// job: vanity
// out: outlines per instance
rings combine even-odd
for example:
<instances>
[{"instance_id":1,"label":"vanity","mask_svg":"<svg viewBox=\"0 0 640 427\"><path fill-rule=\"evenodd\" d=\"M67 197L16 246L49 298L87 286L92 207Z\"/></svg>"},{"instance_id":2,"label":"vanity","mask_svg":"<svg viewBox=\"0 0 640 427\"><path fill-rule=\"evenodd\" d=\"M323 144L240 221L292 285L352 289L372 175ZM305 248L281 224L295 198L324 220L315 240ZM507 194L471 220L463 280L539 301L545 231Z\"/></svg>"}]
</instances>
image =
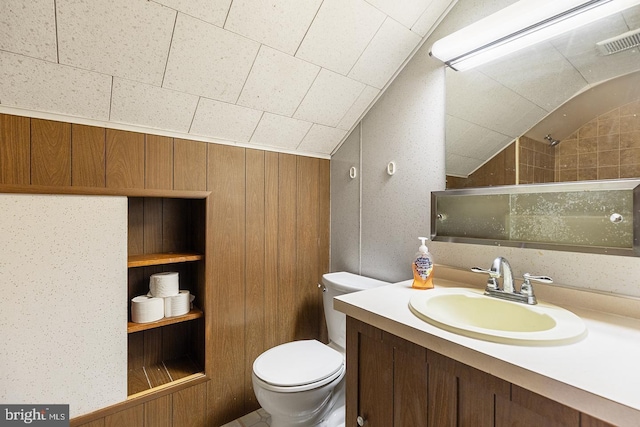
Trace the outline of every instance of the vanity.
<instances>
[{"instance_id":1,"label":"vanity","mask_svg":"<svg viewBox=\"0 0 640 427\"><path fill-rule=\"evenodd\" d=\"M548 345L529 345L494 342L447 331L422 320L409 310L409 301L418 294L432 291L411 289L411 280L338 297L333 306L347 315L347 403L346 426L383 426L564 426L587 427L640 425L640 371L636 368L640 353L640 300L578 290L562 286L535 283L535 290L538 300L565 308L580 317L588 332L576 342ZM487 278L469 271L437 264L434 282L436 288L484 288Z\"/></svg>"}]
</instances>

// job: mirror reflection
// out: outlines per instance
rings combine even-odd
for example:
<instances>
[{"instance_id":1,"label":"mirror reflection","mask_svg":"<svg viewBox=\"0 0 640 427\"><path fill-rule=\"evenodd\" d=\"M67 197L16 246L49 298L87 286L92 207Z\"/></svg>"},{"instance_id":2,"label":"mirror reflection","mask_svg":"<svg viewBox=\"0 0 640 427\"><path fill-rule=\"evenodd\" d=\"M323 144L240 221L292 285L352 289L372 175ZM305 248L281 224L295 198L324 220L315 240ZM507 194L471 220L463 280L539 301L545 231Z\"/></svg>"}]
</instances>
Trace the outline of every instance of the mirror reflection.
<instances>
[{"instance_id":1,"label":"mirror reflection","mask_svg":"<svg viewBox=\"0 0 640 427\"><path fill-rule=\"evenodd\" d=\"M446 164L447 188L479 187L484 186L630 178L640 177L640 50L638 46L626 48L616 53L605 54L598 47L598 43L640 29L640 5L469 71L459 72L447 68ZM441 37L493 12L470 2L459 2L443 22ZM640 41L639 35L631 36L630 43ZM514 2L508 0L502 7Z\"/></svg>"}]
</instances>

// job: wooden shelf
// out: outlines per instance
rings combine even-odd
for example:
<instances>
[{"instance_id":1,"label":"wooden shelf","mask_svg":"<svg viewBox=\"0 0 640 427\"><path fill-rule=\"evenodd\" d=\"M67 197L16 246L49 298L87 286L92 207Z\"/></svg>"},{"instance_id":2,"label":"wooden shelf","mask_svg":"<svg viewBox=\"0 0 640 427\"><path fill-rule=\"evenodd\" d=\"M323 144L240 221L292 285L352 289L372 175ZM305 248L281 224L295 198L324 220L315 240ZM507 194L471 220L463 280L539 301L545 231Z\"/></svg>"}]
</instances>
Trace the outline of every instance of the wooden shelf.
<instances>
[{"instance_id":1,"label":"wooden shelf","mask_svg":"<svg viewBox=\"0 0 640 427\"><path fill-rule=\"evenodd\" d=\"M128 399L132 398L168 387L177 383L189 380L197 377L204 376L202 369L190 356L185 356L178 359L169 360L136 369L130 369L128 373Z\"/></svg>"},{"instance_id":2,"label":"wooden shelf","mask_svg":"<svg viewBox=\"0 0 640 427\"><path fill-rule=\"evenodd\" d=\"M192 320L203 317L203 311L195 307L191 311L184 315L180 316L165 318L154 322L144 323L140 323L128 322L127 332L130 333L138 332L151 329L165 326L173 324Z\"/></svg>"},{"instance_id":3,"label":"wooden shelf","mask_svg":"<svg viewBox=\"0 0 640 427\"><path fill-rule=\"evenodd\" d=\"M134 267L139 267L168 264L202 260L204 258L202 254L194 253L155 253L157 254L129 255L127 265L129 268Z\"/></svg>"}]
</instances>

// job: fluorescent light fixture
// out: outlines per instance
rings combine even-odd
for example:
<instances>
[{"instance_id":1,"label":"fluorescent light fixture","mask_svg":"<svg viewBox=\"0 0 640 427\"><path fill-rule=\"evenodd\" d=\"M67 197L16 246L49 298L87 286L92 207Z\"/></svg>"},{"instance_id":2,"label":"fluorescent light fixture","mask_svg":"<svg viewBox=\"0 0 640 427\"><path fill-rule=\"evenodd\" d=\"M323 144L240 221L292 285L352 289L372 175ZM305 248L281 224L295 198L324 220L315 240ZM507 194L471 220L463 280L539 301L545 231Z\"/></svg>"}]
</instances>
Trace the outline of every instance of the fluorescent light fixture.
<instances>
[{"instance_id":1,"label":"fluorescent light fixture","mask_svg":"<svg viewBox=\"0 0 640 427\"><path fill-rule=\"evenodd\" d=\"M430 54L452 68L459 71L470 69L534 44L575 29L638 4L639 0L521 0L501 10L435 42L431 49Z\"/></svg>"}]
</instances>

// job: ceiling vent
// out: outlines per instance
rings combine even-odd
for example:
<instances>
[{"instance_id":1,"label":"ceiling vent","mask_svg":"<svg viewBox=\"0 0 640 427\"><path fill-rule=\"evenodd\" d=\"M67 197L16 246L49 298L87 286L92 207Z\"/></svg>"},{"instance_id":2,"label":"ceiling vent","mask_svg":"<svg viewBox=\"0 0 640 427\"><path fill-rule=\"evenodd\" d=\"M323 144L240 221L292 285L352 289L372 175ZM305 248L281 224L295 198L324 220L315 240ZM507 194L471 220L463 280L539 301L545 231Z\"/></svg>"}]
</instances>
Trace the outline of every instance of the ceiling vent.
<instances>
[{"instance_id":1,"label":"ceiling vent","mask_svg":"<svg viewBox=\"0 0 640 427\"><path fill-rule=\"evenodd\" d=\"M636 29L622 34L618 36L604 40L595 44L603 55L608 55L612 54L636 47L640 45L640 29Z\"/></svg>"}]
</instances>

